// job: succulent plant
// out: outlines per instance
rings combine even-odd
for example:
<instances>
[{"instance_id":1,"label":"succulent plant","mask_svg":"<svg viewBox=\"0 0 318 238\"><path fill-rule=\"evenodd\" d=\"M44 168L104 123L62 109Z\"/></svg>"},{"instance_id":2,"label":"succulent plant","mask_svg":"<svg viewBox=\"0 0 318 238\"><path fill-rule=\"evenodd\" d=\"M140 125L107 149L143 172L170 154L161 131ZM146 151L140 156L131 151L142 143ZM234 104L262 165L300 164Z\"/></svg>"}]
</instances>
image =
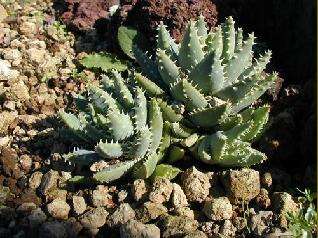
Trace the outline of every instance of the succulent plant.
<instances>
[{"instance_id":1,"label":"succulent plant","mask_svg":"<svg viewBox=\"0 0 318 238\"><path fill-rule=\"evenodd\" d=\"M253 54L253 47L255 39L253 32L244 37L242 29L235 29L233 18L229 16L224 23L208 32L204 19L201 15L198 20L189 22L180 44L176 44L162 23L158 28L156 60L155 61L134 44L130 46L132 50L131 54L139 64L144 76L136 72L135 80L139 86L143 88L150 97L157 97L165 119L170 122L171 131L173 135L172 142L178 142L184 147L190 147L194 155L201 160L210 164L218 164L222 166L248 166L261 162L266 159L266 155L252 148L250 143L261 133L268 119L269 107L265 106L255 110L249 107L273 85L277 77L277 73L269 74L264 71L271 58L271 50L256 58ZM177 112L170 104L179 104ZM119 36L120 45L125 44ZM180 110L180 104L183 105L184 111Z\"/></svg>"},{"instance_id":2,"label":"succulent plant","mask_svg":"<svg viewBox=\"0 0 318 238\"><path fill-rule=\"evenodd\" d=\"M145 178L150 176L153 172L158 162L161 158L167 143L163 143L165 135L163 130L164 126L161 110L156 99L154 98L147 100L143 91L140 87L134 87L130 86L125 82L120 73L114 70L112 73L112 77L104 76L101 82L101 86L90 84L87 87L87 96L77 96L79 113L76 115L62 111L58 114L70 131L87 144L89 148L94 148L94 150L79 149L63 157L68 160L81 165L89 165L102 160L107 163L104 168L94 174L93 178L99 182L109 182L119 178L133 169L133 176L137 178Z\"/></svg>"},{"instance_id":3,"label":"succulent plant","mask_svg":"<svg viewBox=\"0 0 318 238\"><path fill-rule=\"evenodd\" d=\"M229 167L254 165L265 160L267 156L251 147L251 143L260 136L268 120L269 109L267 105L256 108L251 106L262 94L274 84L277 75L263 72L271 56L270 50L253 61L254 34L249 34L245 39L241 29L235 30L233 18L229 17L224 24L213 29L209 33L203 18L202 16L196 21L190 21L180 45L174 42L164 25L160 25L158 31L156 60L153 60L134 43L134 32L128 28L129 34L125 34L125 28L121 28L119 36L120 45L129 56L138 62L143 74L133 70L128 72L128 80L124 80L116 70L111 71L111 77L103 76L100 87L90 83L87 87L87 95L77 97L79 113L76 115L62 111L60 117L72 132L87 143L88 150L77 150L64 156L68 160L83 165L98 165L90 169L95 172L93 178L99 182L109 182L129 173L135 178L162 177L172 179L181 171L168 164L184 158L187 151L191 152L196 158L206 163ZM109 67L109 62L101 62L104 58L93 56L93 65L88 58L89 67ZM74 181L82 181L83 177L77 177Z\"/></svg>"}]
</instances>

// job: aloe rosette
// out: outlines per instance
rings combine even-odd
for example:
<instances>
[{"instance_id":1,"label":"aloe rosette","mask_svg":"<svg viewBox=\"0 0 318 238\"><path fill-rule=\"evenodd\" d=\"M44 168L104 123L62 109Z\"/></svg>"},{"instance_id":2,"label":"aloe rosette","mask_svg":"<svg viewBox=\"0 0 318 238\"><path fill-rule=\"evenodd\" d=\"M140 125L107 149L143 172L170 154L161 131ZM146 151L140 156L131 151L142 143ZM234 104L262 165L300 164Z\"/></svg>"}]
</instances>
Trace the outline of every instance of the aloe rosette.
<instances>
[{"instance_id":1,"label":"aloe rosette","mask_svg":"<svg viewBox=\"0 0 318 238\"><path fill-rule=\"evenodd\" d=\"M162 110L165 119L170 122L170 126L174 136L172 140L190 148L195 156L204 162L224 166L248 166L262 162L266 159L266 155L252 148L251 144L262 132L268 120L269 106L264 106L254 110L251 105L263 95L267 90L273 86L277 77L276 73L269 74L264 71L271 58L271 50L258 57L254 57L253 47L255 43L254 33L248 34L245 38L242 29L235 29L233 18L229 16L225 22L209 32L202 16L196 21L190 21L180 44L176 44L163 24L158 27L157 46L155 59L151 58L136 45L131 46L133 57L140 66L142 74L136 73L135 80L139 86L143 88L150 97L156 97ZM176 110L169 104L184 105L182 113ZM178 149L174 147L173 153L176 154Z\"/></svg>"}]
</instances>

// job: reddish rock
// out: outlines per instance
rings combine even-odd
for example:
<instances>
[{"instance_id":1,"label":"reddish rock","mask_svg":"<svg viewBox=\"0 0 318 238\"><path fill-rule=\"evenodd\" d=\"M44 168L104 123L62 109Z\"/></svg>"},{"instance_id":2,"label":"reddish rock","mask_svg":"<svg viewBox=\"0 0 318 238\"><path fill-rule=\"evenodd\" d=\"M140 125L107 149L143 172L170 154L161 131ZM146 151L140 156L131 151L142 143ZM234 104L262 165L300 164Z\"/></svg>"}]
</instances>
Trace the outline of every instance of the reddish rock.
<instances>
[{"instance_id":1,"label":"reddish rock","mask_svg":"<svg viewBox=\"0 0 318 238\"><path fill-rule=\"evenodd\" d=\"M0 155L0 164L2 168L3 172L5 176L11 176L14 178L18 179L21 175L21 171L18 165L18 156L15 150L7 147L3 149Z\"/></svg>"},{"instance_id":2,"label":"reddish rock","mask_svg":"<svg viewBox=\"0 0 318 238\"><path fill-rule=\"evenodd\" d=\"M204 16L209 27L215 26L217 22L217 12L216 7L211 0L167 0L163 1L153 0L137 0L133 1L134 7L127 13L121 13L122 17L127 16L125 24L133 26L146 35L147 39L155 42L156 29L161 20L167 26L173 37L178 41L180 40L187 23L190 19L196 19L201 13ZM122 11L127 11L127 6L132 2L127 0L122 2Z\"/></svg>"},{"instance_id":3,"label":"reddish rock","mask_svg":"<svg viewBox=\"0 0 318 238\"><path fill-rule=\"evenodd\" d=\"M34 190L30 189L27 189L22 192L19 197L14 200L14 202L16 205L20 205L24 203L31 203L31 202L37 205L38 207L41 203L41 200L37 195Z\"/></svg>"},{"instance_id":4,"label":"reddish rock","mask_svg":"<svg viewBox=\"0 0 318 238\"><path fill-rule=\"evenodd\" d=\"M80 30L88 30L94 27L96 20L104 18L108 18L109 14L109 9L111 6L119 4L119 0L106 0L108 1L102 0L65 0L67 10L62 14L62 19L64 23Z\"/></svg>"}]
</instances>

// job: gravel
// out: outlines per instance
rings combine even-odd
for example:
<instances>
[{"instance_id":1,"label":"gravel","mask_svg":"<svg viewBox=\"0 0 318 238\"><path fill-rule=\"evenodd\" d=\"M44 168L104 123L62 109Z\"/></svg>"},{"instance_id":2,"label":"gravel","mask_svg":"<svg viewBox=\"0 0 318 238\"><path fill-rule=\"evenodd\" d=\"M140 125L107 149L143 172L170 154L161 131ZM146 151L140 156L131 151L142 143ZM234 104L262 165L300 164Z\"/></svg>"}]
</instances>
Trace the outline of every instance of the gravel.
<instances>
[{"instance_id":1,"label":"gravel","mask_svg":"<svg viewBox=\"0 0 318 238\"><path fill-rule=\"evenodd\" d=\"M149 194L149 200L155 203L161 203L169 201L171 194L173 190L173 186L171 182L167 179L163 178L156 178L154 182L153 181L152 189Z\"/></svg>"},{"instance_id":2,"label":"gravel","mask_svg":"<svg viewBox=\"0 0 318 238\"><path fill-rule=\"evenodd\" d=\"M179 207L183 207L188 205L188 203L187 198L182 189L177 183L173 183L173 189L171 199L172 204L175 208Z\"/></svg>"},{"instance_id":3,"label":"gravel","mask_svg":"<svg viewBox=\"0 0 318 238\"><path fill-rule=\"evenodd\" d=\"M125 224L121 225L120 230L120 237L123 238L160 238L160 230L156 225L152 224L144 224L135 220L130 220Z\"/></svg>"},{"instance_id":4,"label":"gravel","mask_svg":"<svg viewBox=\"0 0 318 238\"><path fill-rule=\"evenodd\" d=\"M109 227L113 227L121 225L125 223L130 220L135 218L135 212L128 203L122 203L114 212L113 214L108 217L107 223Z\"/></svg>"},{"instance_id":5,"label":"gravel","mask_svg":"<svg viewBox=\"0 0 318 238\"><path fill-rule=\"evenodd\" d=\"M73 210L75 214L76 215L80 215L86 211L87 207L85 200L82 196L73 196L72 199Z\"/></svg>"},{"instance_id":6,"label":"gravel","mask_svg":"<svg viewBox=\"0 0 318 238\"><path fill-rule=\"evenodd\" d=\"M132 195L135 200L138 201L142 199L146 196L148 191L148 187L144 179L138 179L134 181L132 186L131 189Z\"/></svg>"},{"instance_id":7,"label":"gravel","mask_svg":"<svg viewBox=\"0 0 318 238\"><path fill-rule=\"evenodd\" d=\"M182 187L184 192L188 200L188 201L195 202L202 202L206 199L209 194L209 190L211 186L210 181L210 176L199 171L194 167L192 167L188 169L181 175Z\"/></svg>"},{"instance_id":8,"label":"gravel","mask_svg":"<svg viewBox=\"0 0 318 238\"><path fill-rule=\"evenodd\" d=\"M98 207L86 212L79 218L80 222L84 228L89 229L96 229L101 227L106 223L106 219L108 215L108 212L102 207Z\"/></svg>"},{"instance_id":9,"label":"gravel","mask_svg":"<svg viewBox=\"0 0 318 238\"><path fill-rule=\"evenodd\" d=\"M240 204L243 202L247 203L254 198L260 193L260 179L259 172L252 169L243 169L239 170L230 170L222 172L222 181L228 197L233 204Z\"/></svg>"},{"instance_id":10,"label":"gravel","mask_svg":"<svg viewBox=\"0 0 318 238\"><path fill-rule=\"evenodd\" d=\"M273 220L273 212L271 211L260 211L256 214L252 215L249 221L248 225L252 233L256 236L262 237L263 236L270 231Z\"/></svg>"},{"instance_id":11,"label":"gravel","mask_svg":"<svg viewBox=\"0 0 318 238\"><path fill-rule=\"evenodd\" d=\"M27 217L29 222L30 227L34 228L35 227L39 226L41 224L46 221L47 217L45 213L40 209L42 208L38 208L36 209L31 211L31 214Z\"/></svg>"},{"instance_id":12,"label":"gravel","mask_svg":"<svg viewBox=\"0 0 318 238\"><path fill-rule=\"evenodd\" d=\"M101 206L108 207L113 207L114 204L112 200L112 197L107 186L102 185L98 185L96 190L93 190L91 197L92 202L93 206L97 207Z\"/></svg>"},{"instance_id":13,"label":"gravel","mask_svg":"<svg viewBox=\"0 0 318 238\"><path fill-rule=\"evenodd\" d=\"M67 231L63 223L57 221L53 221L51 222L47 222L42 225L39 230L39 237L50 238L67 238Z\"/></svg>"},{"instance_id":14,"label":"gravel","mask_svg":"<svg viewBox=\"0 0 318 238\"><path fill-rule=\"evenodd\" d=\"M204 205L203 211L206 216L210 219L214 221L224 220L228 219L232 219L231 218L233 214L232 206L228 198L226 197L221 197L219 198L215 198L210 201L206 201Z\"/></svg>"},{"instance_id":15,"label":"gravel","mask_svg":"<svg viewBox=\"0 0 318 238\"><path fill-rule=\"evenodd\" d=\"M47 207L48 213L53 217L57 219L64 219L64 220L68 218L69 213L70 209L70 207L65 201L58 199L56 199L47 205Z\"/></svg>"},{"instance_id":16,"label":"gravel","mask_svg":"<svg viewBox=\"0 0 318 238\"><path fill-rule=\"evenodd\" d=\"M277 213L279 217L279 223L281 227L286 228L287 228L288 223L287 220L286 215L288 212L293 213L295 213L299 211L299 207L297 203L293 200L293 197L289 194L285 192L275 192L272 197L273 211Z\"/></svg>"},{"instance_id":17,"label":"gravel","mask_svg":"<svg viewBox=\"0 0 318 238\"><path fill-rule=\"evenodd\" d=\"M51 170L50 171L43 175L41 181L41 183L39 187L39 192L43 195L44 195L50 190L57 187L57 183L59 178L59 175L57 171Z\"/></svg>"},{"instance_id":18,"label":"gravel","mask_svg":"<svg viewBox=\"0 0 318 238\"><path fill-rule=\"evenodd\" d=\"M43 172L37 171L33 173L29 179L29 187L33 189L36 189L40 186L43 174L41 173Z\"/></svg>"},{"instance_id":19,"label":"gravel","mask_svg":"<svg viewBox=\"0 0 318 238\"><path fill-rule=\"evenodd\" d=\"M142 207L137 210L137 215L139 219L140 220L145 223L156 219L162 215L166 214L168 211L168 210L165 206L160 203L155 203L148 201L143 204Z\"/></svg>"},{"instance_id":20,"label":"gravel","mask_svg":"<svg viewBox=\"0 0 318 238\"><path fill-rule=\"evenodd\" d=\"M167 238L172 236L178 237L186 235L189 233L196 231L198 227L198 222L195 220L189 219L188 217L167 215L161 218L162 227L163 231L162 236L163 238Z\"/></svg>"}]
</instances>

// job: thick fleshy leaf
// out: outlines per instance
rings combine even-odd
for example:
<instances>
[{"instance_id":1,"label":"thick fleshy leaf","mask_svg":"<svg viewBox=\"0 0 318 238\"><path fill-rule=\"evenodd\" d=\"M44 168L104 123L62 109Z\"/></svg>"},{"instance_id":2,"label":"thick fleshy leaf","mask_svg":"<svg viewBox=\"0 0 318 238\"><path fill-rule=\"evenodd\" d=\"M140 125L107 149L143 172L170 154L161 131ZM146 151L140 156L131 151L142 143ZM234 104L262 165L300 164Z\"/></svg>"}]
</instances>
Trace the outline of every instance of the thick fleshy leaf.
<instances>
[{"instance_id":1,"label":"thick fleshy leaf","mask_svg":"<svg viewBox=\"0 0 318 238\"><path fill-rule=\"evenodd\" d=\"M125 175L138 161L139 160L128 160L130 161L119 162L115 164L110 165L102 170L94 174L93 177L97 182L102 183L108 183L118 179Z\"/></svg>"},{"instance_id":2,"label":"thick fleshy leaf","mask_svg":"<svg viewBox=\"0 0 318 238\"><path fill-rule=\"evenodd\" d=\"M236 36L235 43L236 41L235 48L235 52L237 52L241 51L243 44L243 32L242 28L238 28L237 33L236 31Z\"/></svg>"},{"instance_id":3,"label":"thick fleshy leaf","mask_svg":"<svg viewBox=\"0 0 318 238\"><path fill-rule=\"evenodd\" d=\"M223 119L225 117L229 114L230 108L231 107L227 104L224 104L213 107L210 107L198 110L190 113L189 116L190 121L195 125L201 127L210 128L220 123Z\"/></svg>"},{"instance_id":4,"label":"thick fleshy leaf","mask_svg":"<svg viewBox=\"0 0 318 238\"><path fill-rule=\"evenodd\" d=\"M159 49L158 48L157 55L157 61L159 72L161 76L161 77L166 84L167 85L173 84L177 82L180 78L180 74L179 69L176 65L163 50Z\"/></svg>"},{"instance_id":5,"label":"thick fleshy leaf","mask_svg":"<svg viewBox=\"0 0 318 238\"><path fill-rule=\"evenodd\" d=\"M246 167L261 163L267 159L266 155L263 153L256 150L252 148L251 147L249 143L238 140L234 140L229 143L227 149L226 148L226 153L219 162L218 164L223 167Z\"/></svg>"},{"instance_id":6,"label":"thick fleshy leaf","mask_svg":"<svg viewBox=\"0 0 318 238\"><path fill-rule=\"evenodd\" d=\"M133 50L135 58L142 70L149 78L157 83L160 82L160 76L158 71L158 67L155 61L150 58L147 54L140 50L137 46L133 46Z\"/></svg>"},{"instance_id":7,"label":"thick fleshy leaf","mask_svg":"<svg viewBox=\"0 0 318 238\"><path fill-rule=\"evenodd\" d=\"M96 54L92 54L85 56L82 60L81 58L80 62L84 67L89 68L99 68L104 71L106 72L110 70L115 69L119 71L123 71L127 69L127 65L126 62L120 60L115 58L115 56L108 53L101 54L99 53L94 53Z\"/></svg>"},{"instance_id":8,"label":"thick fleshy leaf","mask_svg":"<svg viewBox=\"0 0 318 238\"><path fill-rule=\"evenodd\" d=\"M260 163L267 159L266 155L252 148L249 143L238 140L237 139L231 140L225 135L220 131L210 136L207 136L201 140L197 148L197 157L206 163L211 164L217 164L223 167L244 167L249 166Z\"/></svg>"},{"instance_id":9,"label":"thick fleshy leaf","mask_svg":"<svg viewBox=\"0 0 318 238\"><path fill-rule=\"evenodd\" d=\"M185 153L185 149L182 148L177 146L171 146L169 149L169 153L167 157L167 162L169 163L173 163L180 160L184 158Z\"/></svg>"},{"instance_id":10,"label":"thick fleshy leaf","mask_svg":"<svg viewBox=\"0 0 318 238\"><path fill-rule=\"evenodd\" d=\"M147 78L144 76L138 73L135 73L134 76L134 78L138 85L142 88L149 94L152 96L158 96L164 93L164 91L152 81Z\"/></svg>"},{"instance_id":11,"label":"thick fleshy leaf","mask_svg":"<svg viewBox=\"0 0 318 238\"><path fill-rule=\"evenodd\" d=\"M123 155L123 152L120 144L116 142L115 143L111 142L110 143L100 141L95 148L96 152L102 157L107 159L118 158Z\"/></svg>"},{"instance_id":12,"label":"thick fleshy leaf","mask_svg":"<svg viewBox=\"0 0 318 238\"><path fill-rule=\"evenodd\" d=\"M223 58L225 63L226 63L233 57L235 48L235 30L234 23L235 23L232 17L231 16L227 18L226 17L225 23L222 24L223 38L223 47L222 58Z\"/></svg>"},{"instance_id":13,"label":"thick fleshy leaf","mask_svg":"<svg viewBox=\"0 0 318 238\"><path fill-rule=\"evenodd\" d=\"M261 135L264 129L267 122L268 122L270 107L268 106L264 106L254 110L250 120L252 122L250 126L246 132L242 135L240 136L240 140L249 142L253 141Z\"/></svg>"},{"instance_id":14,"label":"thick fleshy leaf","mask_svg":"<svg viewBox=\"0 0 318 238\"><path fill-rule=\"evenodd\" d=\"M138 133L135 137L134 142L129 147L129 157L138 158L143 158L146 154L148 152L149 146L151 142L152 134L149 129L148 127L144 127L140 129Z\"/></svg>"},{"instance_id":15,"label":"thick fleshy leaf","mask_svg":"<svg viewBox=\"0 0 318 238\"><path fill-rule=\"evenodd\" d=\"M189 79L195 83L198 87L203 92L207 94L213 94L221 89L222 89L224 81L224 68L221 63L222 62L215 54L213 50L212 52L208 53L205 57L191 72L189 76Z\"/></svg>"},{"instance_id":16,"label":"thick fleshy leaf","mask_svg":"<svg viewBox=\"0 0 318 238\"><path fill-rule=\"evenodd\" d=\"M101 159L101 157L94 151L87 150L83 149L74 149L74 151L66 154L63 154L62 157L65 160L78 165L81 166L86 166L90 165L95 162Z\"/></svg>"},{"instance_id":17,"label":"thick fleshy leaf","mask_svg":"<svg viewBox=\"0 0 318 238\"><path fill-rule=\"evenodd\" d=\"M195 24L198 31L197 33L200 38L201 36L204 40L207 36L207 33L208 31L206 23L203 15L200 15L198 18L198 19Z\"/></svg>"},{"instance_id":18,"label":"thick fleshy leaf","mask_svg":"<svg viewBox=\"0 0 318 238\"><path fill-rule=\"evenodd\" d=\"M216 27L214 32L211 31L208 35L206 41L206 51L209 52L214 52L215 56L218 58L220 58L222 54L223 50L223 35L221 26L217 26L219 27Z\"/></svg>"},{"instance_id":19,"label":"thick fleshy leaf","mask_svg":"<svg viewBox=\"0 0 318 238\"><path fill-rule=\"evenodd\" d=\"M114 77L113 76L114 84L114 88L116 92L117 95L122 103L126 108L130 108L133 106L134 102L134 100L132 94L128 88L126 83L121 76L117 71L113 70L112 73Z\"/></svg>"},{"instance_id":20,"label":"thick fleshy leaf","mask_svg":"<svg viewBox=\"0 0 318 238\"><path fill-rule=\"evenodd\" d=\"M160 155L159 155L155 153L148 155L148 156L145 160L141 161L134 166L132 173L133 178L138 179L145 179L150 177L153 173L159 160L160 160Z\"/></svg>"},{"instance_id":21,"label":"thick fleshy leaf","mask_svg":"<svg viewBox=\"0 0 318 238\"><path fill-rule=\"evenodd\" d=\"M239 78L241 80L245 78L248 78L261 73L265 69L267 65L270 61L272 52L270 51L266 51L264 55L262 55L257 59L253 62L253 64L244 71Z\"/></svg>"},{"instance_id":22,"label":"thick fleshy leaf","mask_svg":"<svg viewBox=\"0 0 318 238\"><path fill-rule=\"evenodd\" d=\"M135 116L134 114L135 124L135 129L138 131L145 127L147 122L147 100L144 94L140 88L138 86L136 89L135 105L134 108Z\"/></svg>"},{"instance_id":23,"label":"thick fleshy leaf","mask_svg":"<svg viewBox=\"0 0 318 238\"><path fill-rule=\"evenodd\" d=\"M120 46L124 53L133 59L135 59L135 56L133 50L133 46L136 45L140 45L144 43L145 42L144 37L142 34L135 29L131 27L128 27L122 26L118 28L118 32L117 36L118 42Z\"/></svg>"},{"instance_id":24,"label":"thick fleshy leaf","mask_svg":"<svg viewBox=\"0 0 318 238\"><path fill-rule=\"evenodd\" d=\"M150 130L152 134L151 143L149 147L149 154L151 154L155 153L159 146L162 138L163 128L163 120L161 111L159 106L156 100L154 99L152 99L150 103L149 112Z\"/></svg>"},{"instance_id":25,"label":"thick fleshy leaf","mask_svg":"<svg viewBox=\"0 0 318 238\"><path fill-rule=\"evenodd\" d=\"M191 110L198 108L202 108L206 107L208 103L203 93L201 93L199 89L192 84L192 83L185 79L182 82L183 92L185 99L186 106Z\"/></svg>"},{"instance_id":26,"label":"thick fleshy leaf","mask_svg":"<svg viewBox=\"0 0 318 238\"><path fill-rule=\"evenodd\" d=\"M200 41L197 28L195 26L195 22L191 21L190 22L187 27L186 31L182 40L179 52L179 61L182 67L186 70L191 70L204 58L204 54Z\"/></svg>"},{"instance_id":27,"label":"thick fleshy leaf","mask_svg":"<svg viewBox=\"0 0 318 238\"><path fill-rule=\"evenodd\" d=\"M178 46L171 37L169 33L166 28L166 26L161 23L158 28L157 45L157 49L160 49L166 52L169 57L174 60L177 60L178 55L179 51L179 47Z\"/></svg>"},{"instance_id":28,"label":"thick fleshy leaf","mask_svg":"<svg viewBox=\"0 0 318 238\"><path fill-rule=\"evenodd\" d=\"M180 169L167 164L161 164L157 165L151 177L152 180L154 180L158 178L164 178L170 180L174 179L181 171Z\"/></svg>"},{"instance_id":29,"label":"thick fleshy leaf","mask_svg":"<svg viewBox=\"0 0 318 238\"><path fill-rule=\"evenodd\" d=\"M251 65L253 54L252 47L254 43L254 39L255 39L253 34L250 34L247 40L243 45L241 50L234 54L232 58L228 61L228 63L225 68L226 76L226 78L224 86L226 86L230 85L237 80L237 79L244 71L246 69Z\"/></svg>"},{"instance_id":30,"label":"thick fleshy leaf","mask_svg":"<svg viewBox=\"0 0 318 238\"><path fill-rule=\"evenodd\" d=\"M113 139L116 141L120 141L125 139L132 135L134 131L133 123L132 122L129 115L115 111L111 110L109 110L107 117L109 120L109 126L112 133Z\"/></svg>"},{"instance_id":31,"label":"thick fleshy leaf","mask_svg":"<svg viewBox=\"0 0 318 238\"><path fill-rule=\"evenodd\" d=\"M158 105L160 106L164 120L166 120L170 122L176 122L180 121L183 117L182 114L180 114L173 109L172 106L168 105L166 102L159 98L156 100L158 101Z\"/></svg>"},{"instance_id":32,"label":"thick fleshy leaf","mask_svg":"<svg viewBox=\"0 0 318 238\"><path fill-rule=\"evenodd\" d=\"M274 74L273 75L263 76L259 75L255 75L251 78L249 78L240 81L222 90L216 94L221 99L226 101L230 101L233 105L232 106L232 112L233 114L238 112L244 108L250 105L258 99L266 90L270 88L276 79L278 75Z\"/></svg>"},{"instance_id":33,"label":"thick fleshy leaf","mask_svg":"<svg viewBox=\"0 0 318 238\"><path fill-rule=\"evenodd\" d=\"M119 103L113 98L110 94L98 87L93 85L89 85L87 89L88 89L89 98L92 102L96 108L97 108L102 112L106 114L107 114L107 110L110 109L113 111L119 111L120 109Z\"/></svg>"},{"instance_id":34,"label":"thick fleshy leaf","mask_svg":"<svg viewBox=\"0 0 318 238\"><path fill-rule=\"evenodd\" d=\"M171 123L171 130L174 136L178 138L186 138L190 136L191 134L192 132L193 134L193 129L188 128L181 124L182 123L174 122L176 123Z\"/></svg>"}]
</instances>

